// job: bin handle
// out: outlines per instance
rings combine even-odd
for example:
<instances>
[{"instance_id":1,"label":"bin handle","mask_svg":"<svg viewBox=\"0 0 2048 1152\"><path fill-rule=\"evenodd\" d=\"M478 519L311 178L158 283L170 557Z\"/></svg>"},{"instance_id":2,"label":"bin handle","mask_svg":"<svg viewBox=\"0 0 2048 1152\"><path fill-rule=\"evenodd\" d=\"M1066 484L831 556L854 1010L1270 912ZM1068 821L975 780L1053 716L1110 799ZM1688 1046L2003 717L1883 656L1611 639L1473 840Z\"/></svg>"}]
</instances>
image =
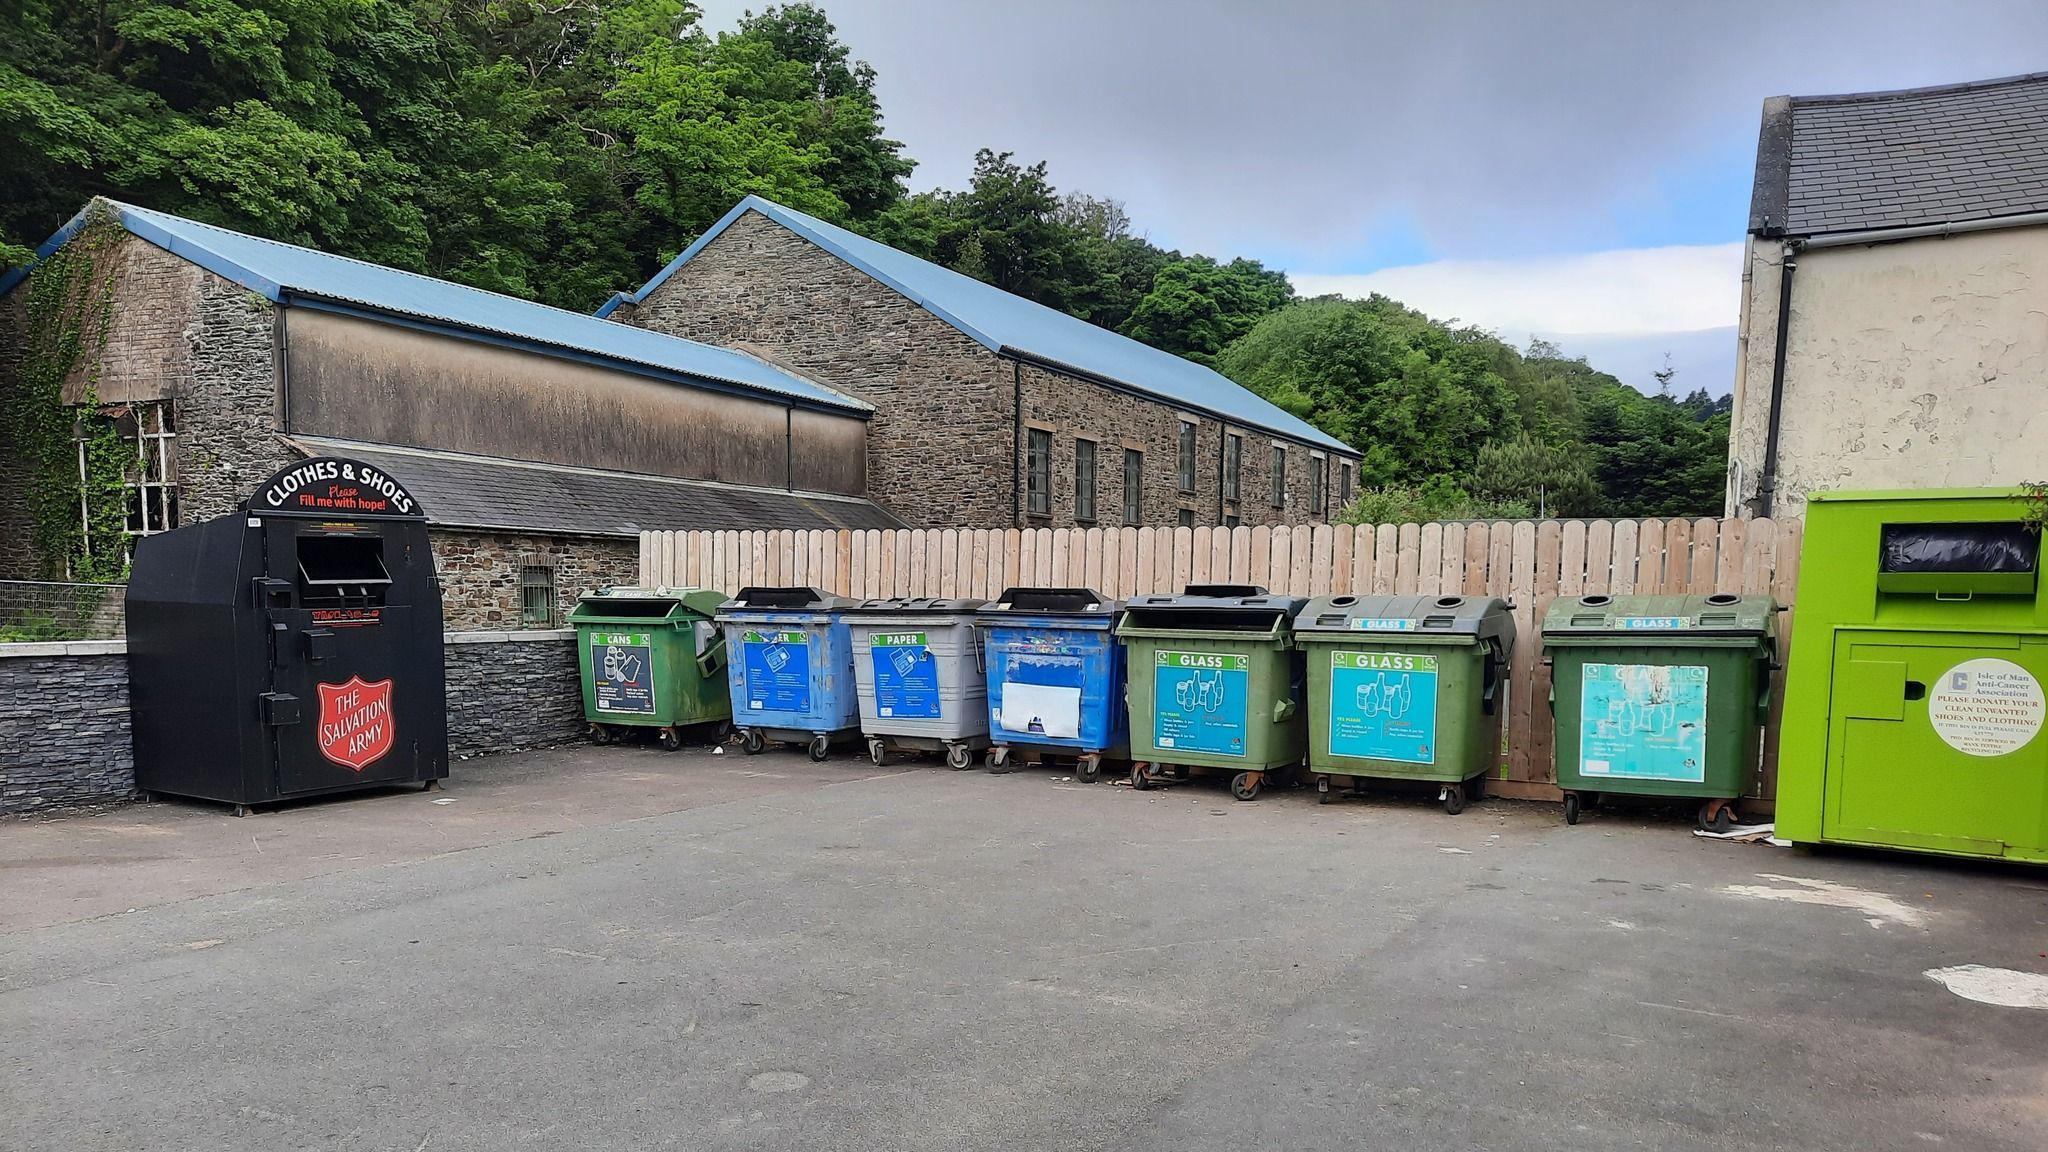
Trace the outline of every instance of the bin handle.
<instances>
[{"instance_id":1,"label":"bin handle","mask_svg":"<svg viewBox=\"0 0 2048 1152\"><path fill-rule=\"evenodd\" d=\"M1482 712L1491 716L1494 712L1505 659L1498 644L1490 642L1488 646L1488 654L1483 666Z\"/></svg>"},{"instance_id":2,"label":"bin handle","mask_svg":"<svg viewBox=\"0 0 2048 1152\"><path fill-rule=\"evenodd\" d=\"M1296 710L1296 704L1293 698L1287 697L1275 701L1272 711L1274 724L1285 721L1293 716Z\"/></svg>"}]
</instances>

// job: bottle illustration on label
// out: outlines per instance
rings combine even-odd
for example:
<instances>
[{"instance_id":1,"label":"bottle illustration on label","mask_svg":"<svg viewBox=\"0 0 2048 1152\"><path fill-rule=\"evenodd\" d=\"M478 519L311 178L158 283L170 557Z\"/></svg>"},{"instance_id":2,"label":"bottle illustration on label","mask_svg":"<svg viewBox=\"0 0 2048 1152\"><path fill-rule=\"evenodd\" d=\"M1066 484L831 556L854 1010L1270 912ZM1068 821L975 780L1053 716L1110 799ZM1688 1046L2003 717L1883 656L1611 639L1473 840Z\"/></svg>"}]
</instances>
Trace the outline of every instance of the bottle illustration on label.
<instances>
[{"instance_id":1,"label":"bottle illustration on label","mask_svg":"<svg viewBox=\"0 0 2048 1152\"><path fill-rule=\"evenodd\" d=\"M1182 708L1216 712L1222 707L1224 696L1224 680L1222 671L1197 672L1192 676L1182 680L1175 686L1175 698Z\"/></svg>"},{"instance_id":2,"label":"bottle illustration on label","mask_svg":"<svg viewBox=\"0 0 2048 1152\"><path fill-rule=\"evenodd\" d=\"M604 669L605 679L616 682L637 682L640 668L640 659L629 650L614 645L607 647L604 659Z\"/></svg>"},{"instance_id":3,"label":"bottle illustration on label","mask_svg":"<svg viewBox=\"0 0 2048 1152\"><path fill-rule=\"evenodd\" d=\"M1357 704L1363 715L1370 718L1386 717L1390 719L1400 719L1407 716L1412 705L1413 695L1410 676L1400 673L1390 679L1385 673L1380 673L1370 682L1359 684L1356 691Z\"/></svg>"}]
</instances>

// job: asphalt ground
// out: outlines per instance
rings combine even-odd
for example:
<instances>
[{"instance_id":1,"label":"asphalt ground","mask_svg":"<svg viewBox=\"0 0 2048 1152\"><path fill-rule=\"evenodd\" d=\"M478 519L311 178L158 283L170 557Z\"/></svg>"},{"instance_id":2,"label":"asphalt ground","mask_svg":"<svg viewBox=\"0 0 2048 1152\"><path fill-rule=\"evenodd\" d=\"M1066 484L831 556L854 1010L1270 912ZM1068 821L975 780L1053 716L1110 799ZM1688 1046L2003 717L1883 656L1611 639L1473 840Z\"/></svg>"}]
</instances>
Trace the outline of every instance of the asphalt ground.
<instances>
[{"instance_id":1,"label":"asphalt ground","mask_svg":"<svg viewBox=\"0 0 2048 1152\"><path fill-rule=\"evenodd\" d=\"M216 808L170 802L0 825L0 1144L5 1149L1244 1149L1900 1149L2037 1152L2048 1145L2048 1013L1965 1000L1924 973L1966 963L2048 974L2048 873L1873 854L1815 854L1695 838L1682 815L1602 810L1567 829L1552 806L1489 799L1452 818L1423 797L1317 803L1307 790L1237 803L1212 782L1143 793L1028 769L1001 778L910 759L881 771L863 761L579 747L462 763L444 793L381 793L233 818Z\"/></svg>"}]
</instances>

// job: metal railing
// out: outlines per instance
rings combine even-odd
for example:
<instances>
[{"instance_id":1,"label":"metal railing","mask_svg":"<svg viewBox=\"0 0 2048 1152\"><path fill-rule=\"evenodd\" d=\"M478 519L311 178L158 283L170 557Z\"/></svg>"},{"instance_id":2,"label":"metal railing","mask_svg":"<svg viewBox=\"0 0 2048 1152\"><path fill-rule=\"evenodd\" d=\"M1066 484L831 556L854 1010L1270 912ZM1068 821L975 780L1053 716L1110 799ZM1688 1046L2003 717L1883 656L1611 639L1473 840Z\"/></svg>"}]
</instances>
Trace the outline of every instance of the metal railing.
<instances>
[{"instance_id":1,"label":"metal railing","mask_svg":"<svg viewBox=\"0 0 2048 1152\"><path fill-rule=\"evenodd\" d=\"M125 634L125 585L0 580L0 643L35 642L123 638Z\"/></svg>"}]
</instances>

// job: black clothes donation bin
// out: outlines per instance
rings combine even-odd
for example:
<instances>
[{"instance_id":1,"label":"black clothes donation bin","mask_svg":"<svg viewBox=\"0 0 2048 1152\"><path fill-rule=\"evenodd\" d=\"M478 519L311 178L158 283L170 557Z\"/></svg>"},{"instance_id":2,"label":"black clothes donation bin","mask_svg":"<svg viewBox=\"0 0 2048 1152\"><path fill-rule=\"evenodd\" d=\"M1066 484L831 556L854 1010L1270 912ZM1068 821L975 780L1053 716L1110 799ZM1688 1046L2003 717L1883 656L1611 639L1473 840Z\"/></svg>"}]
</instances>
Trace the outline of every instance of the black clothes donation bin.
<instances>
[{"instance_id":1,"label":"black clothes donation bin","mask_svg":"<svg viewBox=\"0 0 2048 1152\"><path fill-rule=\"evenodd\" d=\"M435 782L448 774L441 596L423 511L401 484L375 467L347 459L315 458L293 465L271 478L234 513L138 540L126 597L131 707L139 789L224 802L241 815L249 805L355 789Z\"/></svg>"}]
</instances>

